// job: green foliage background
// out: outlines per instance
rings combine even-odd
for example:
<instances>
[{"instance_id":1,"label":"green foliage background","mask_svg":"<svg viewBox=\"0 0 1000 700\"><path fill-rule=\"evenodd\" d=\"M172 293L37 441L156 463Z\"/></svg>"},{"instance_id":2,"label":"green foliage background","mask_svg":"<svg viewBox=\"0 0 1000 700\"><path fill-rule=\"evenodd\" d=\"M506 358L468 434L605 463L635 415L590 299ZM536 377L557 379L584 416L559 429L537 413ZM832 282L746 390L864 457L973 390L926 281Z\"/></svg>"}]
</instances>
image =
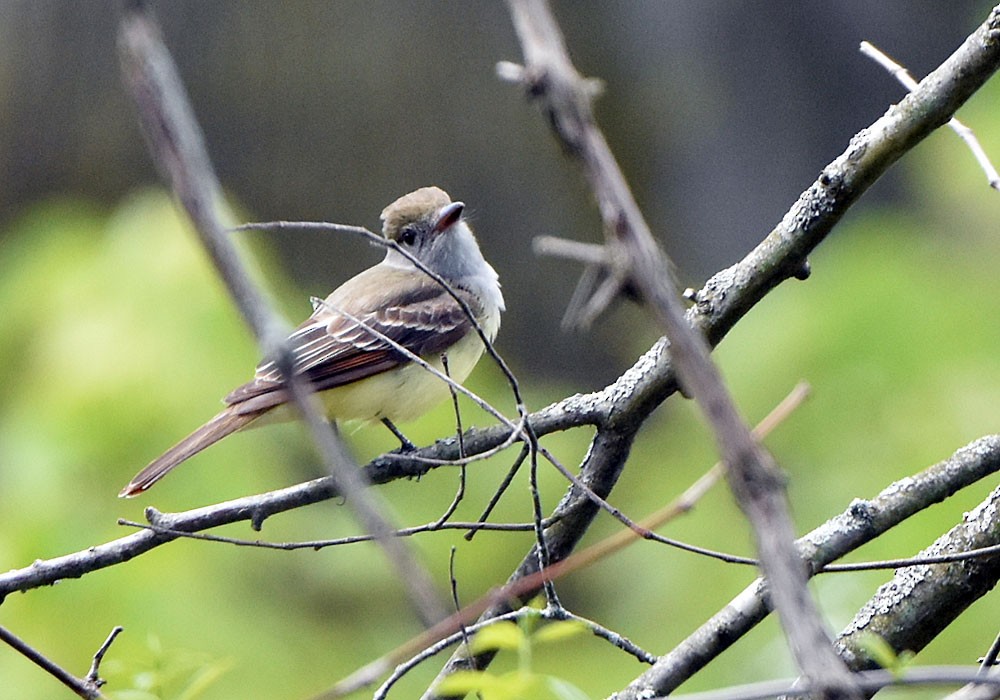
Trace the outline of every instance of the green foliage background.
<instances>
[{"instance_id":1,"label":"green foliage background","mask_svg":"<svg viewBox=\"0 0 1000 700\"><path fill-rule=\"evenodd\" d=\"M296 425L276 426L234 437L193 460L144 498L121 502L115 494L137 468L213 413L227 389L246 379L258 355L250 337L166 194L143 190L108 212L75 200L52 201L23 216L4 237L0 258L0 299L5 331L0 340L0 569L17 568L126 535L117 518L141 520L144 506L180 510L278 487L319 474L309 443ZM958 139L942 131L908 157L903 165L911 195L906 209L858 207L813 257L810 281L786 283L741 322L716 353L738 401L751 421L762 415L799 379L811 381L815 397L768 443L789 476L794 515L802 531L984 434L996 432L1000 414L1000 301L997 293L998 201ZM4 600L0 622L78 674L114 624L126 627L102 669L116 698L297 698L315 693L420 630L379 551L367 545L288 553L181 540L122 565ZM564 602L573 610L614 628L655 653L669 649L752 580L753 572L643 543L560 582ZM638 518L675 496L715 460L710 441L692 406L675 397L645 427L613 502ZM412 541L446 591L448 551L455 544L460 595L467 601L504 579L529 546L530 536L483 533L470 545L456 533L435 533ZM641 665L596 639L584 636L537 651L534 665L601 698L641 672ZM792 673L775 624L770 620L687 687L697 689ZM745 554L751 551L745 524L722 488L666 533L707 546ZM914 554L961 518L995 484L990 482L927 512L857 555L860 559ZM988 596L917 659L921 662L973 662L993 641L1000 605ZM457 485L454 470L440 469L421 480L384 488L401 524L431 521L447 506ZM357 531L348 509L332 502L271 519L259 536L275 541L329 538ZM813 583L832 627L839 630L888 573L824 576ZM32 700L69 695L29 663L6 648L0 650L3 697ZM296 290L272 264L265 238L248 235L267 284L294 321L308 313L306 297L328 289ZM996 81L963 112L995 160L1000 160ZM475 518L512 458L507 455L469 468L469 493L458 518ZM525 371L525 386L532 409L589 386L553 386ZM484 363L469 384L509 411L510 401L499 373ZM359 461L393 446L381 429L362 428L348 434ZM503 501L497 519L528 520L530 508L524 474ZM408 428L415 441L429 441L452 430L447 406ZM545 440L566 464L578 463L590 435L579 431ZM434 675L432 663L404 682L396 697L413 697ZM546 506L553 506L566 486L548 469L542 479ZM623 365L644 350L651 334L641 328L622 350ZM602 518L588 542L618 528ZM247 526L233 526L223 534L255 539ZM486 420L466 406L466 424Z\"/></svg>"}]
</instances>

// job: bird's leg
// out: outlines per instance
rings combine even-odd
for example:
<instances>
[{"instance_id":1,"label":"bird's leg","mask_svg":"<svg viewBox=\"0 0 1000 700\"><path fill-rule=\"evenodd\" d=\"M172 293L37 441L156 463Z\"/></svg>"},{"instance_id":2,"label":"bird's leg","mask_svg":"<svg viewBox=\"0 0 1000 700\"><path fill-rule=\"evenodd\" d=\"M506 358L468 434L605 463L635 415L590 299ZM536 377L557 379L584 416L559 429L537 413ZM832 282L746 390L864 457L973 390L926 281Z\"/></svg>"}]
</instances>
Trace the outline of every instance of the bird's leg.
<instances>
[{"instance_id":1,"label":"bird's leg","mask_svg":"<svg viewBox=\"0 0 1000 700\"><path fill-rule=\"evenodd\" d=\"M415 451L417 449L416 445L409 440L393 423L390 419L383 417L381 421L396 437L401 443L400 451L404 453Z\"/></svg>"}]
</instances>

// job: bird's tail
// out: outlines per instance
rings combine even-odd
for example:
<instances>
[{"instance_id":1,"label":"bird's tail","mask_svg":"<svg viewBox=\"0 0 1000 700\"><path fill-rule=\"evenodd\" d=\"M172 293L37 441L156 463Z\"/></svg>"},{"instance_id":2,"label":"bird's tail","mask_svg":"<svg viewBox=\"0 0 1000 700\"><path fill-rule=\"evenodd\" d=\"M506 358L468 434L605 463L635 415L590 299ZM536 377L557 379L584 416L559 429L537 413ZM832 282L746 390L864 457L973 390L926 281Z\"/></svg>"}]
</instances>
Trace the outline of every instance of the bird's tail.
<instances>
[{"instance_id":1,"label":"bird's tail","mask_svg":"<svg viewBox=\"0 0 1000 700\"><path fill-rule=\"evenodd\" d=\"M230 434L245 427L262 415L264 411L241 413L229 407L210 420L152 462L137 474L120 493L119 497L133 497L147 490L176 466Z\"/></svg>"}]
</instances>

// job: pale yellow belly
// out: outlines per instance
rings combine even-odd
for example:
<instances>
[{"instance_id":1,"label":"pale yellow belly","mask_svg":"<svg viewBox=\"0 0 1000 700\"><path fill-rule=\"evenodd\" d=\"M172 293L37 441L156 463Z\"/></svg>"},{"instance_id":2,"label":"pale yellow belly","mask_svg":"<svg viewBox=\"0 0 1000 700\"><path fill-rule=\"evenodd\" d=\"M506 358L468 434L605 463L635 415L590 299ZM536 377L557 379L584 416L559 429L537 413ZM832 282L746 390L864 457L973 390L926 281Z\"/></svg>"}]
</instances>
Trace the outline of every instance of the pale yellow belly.
<instances>
[{"instance_id":1,"label":"pale yellow belly","mask_svg":"<svg viewBox=\"0 0 1000 700\"><path fill-rule=\"evenodd\" d=\"M450 396L448 384L417 364L410 363L397 369L382 373L350 384L324 391L319 394L327 410L328 417L340 421L389 419L394 422L405 422L417 418ZM455 382L464 382L485 350L478 336L473 332L454 345L447 353L448 374ZM439 371L444 372L440 356L422 358Z\"/></svg>"},{"instance_id":2,"label":"pale yellow belly","mask_svg":"<svg viewBox=\"0 0 1000 700\"><path fill-rule=\"evenodd\" d=\"M450 396L448 384L419 365L409 363L397 369L389 371L352 383L320 392L319 396L324 404L328 418L336 422L359 421L373 421L387 418L394 422L405 422L416 419ZM466 379L486 349L477 333L471 332L447 351L448 375L459 384ZM287 405L279 405L249 424L247 428L291 420L295 414ZM495 339L499 326L499 309L494 314L479 320L488 338ZM422 358L430 365L444 373L440 355Z\"/></svg>"}]
</instances>

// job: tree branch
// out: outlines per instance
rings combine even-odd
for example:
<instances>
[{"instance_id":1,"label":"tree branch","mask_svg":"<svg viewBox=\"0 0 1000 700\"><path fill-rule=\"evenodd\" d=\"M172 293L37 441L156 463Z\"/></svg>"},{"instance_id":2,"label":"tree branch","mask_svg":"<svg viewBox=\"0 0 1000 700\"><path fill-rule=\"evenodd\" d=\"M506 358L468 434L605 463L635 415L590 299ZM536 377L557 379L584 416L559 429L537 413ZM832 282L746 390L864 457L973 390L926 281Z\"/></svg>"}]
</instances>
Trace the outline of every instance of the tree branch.
<instances>
[{"instance_id":1,"label":"tree branch","mask_svg":"<svg viewBox=\"0 0 1000 700\"><path fill-rule=\"evenodd\" d=\"M874 634L883 639L898 654L904 651L919 652L969 606L992 589L1000 576L1000 552L992 555L952 562L929 564L898 569L893 579L880 588L837 639L836 645L839 652L853 670L873 669L879 667L864 650L863 639L867 634ZM961 522L920 553L919 557L931 557L1000 545L1000 487L982 503L966 515Z\"/></svg>"},{"instance_id":2,"label":"tree branch","mask_svg":"<svg viewBox=\"0 0 1000 700\"><path fill-rule=\"evenodd\" d=\"M753 527L762 569L772 583L772 594L795 660L812 682L852 696L850 675L834 652L815 605L806 589L806 577L793 547L794 531L786 504L783 478L770 455L756 442L738 412L709 355L710 349L705 339L687 324L671 263L659 249L621 171L591 112L592 89L573 67L557 24L544 0L509 0L511 15L525 56L524 81L530 95L542 102L542 108L566 151L578 161L596 197L610 248L623 251L623 264L628 273L622 279L631 279L670 340L671 353L682 385L693 395L715 435L718 448L727 465L727 476L733 493Z\"/></svg>"},{"instance_id":3,"label":"tree branch","mask_svg":"<svg viewBox=\"0 0 1000 700\"><path fill-rule=\"evenodd\" d=\"M949 458L915 475L893 483L871 500L856 500L841 514L829 520L797 541L797 547L812 574L818 573L823 567L876 538L913 515L947 498L970 485L1000 471L1000 436L995 435L982 438L960 449ZM757 579L676 647L661 657L654 666L612 697L616 700L636 700L669 694L754 628L771 610L768 587L764 579Z\"/></svg>"},{"instance_id":4,"label":"tree branch","mask_svg":"<svg viewBox=\"0 0 1000 700\"><path fill-rule=\"evenodd\" d=\"M104 682L99 676L99 668L105 654L116 637L122 631L122 627L115 627L93 657L93 661L87 676L80 679L54 662L16 635L0 625L0 640L13 648L71 690L77 695L85 700L102 700L107 697L101 693L100 689Z\"/></svg>"}]
</instances>

